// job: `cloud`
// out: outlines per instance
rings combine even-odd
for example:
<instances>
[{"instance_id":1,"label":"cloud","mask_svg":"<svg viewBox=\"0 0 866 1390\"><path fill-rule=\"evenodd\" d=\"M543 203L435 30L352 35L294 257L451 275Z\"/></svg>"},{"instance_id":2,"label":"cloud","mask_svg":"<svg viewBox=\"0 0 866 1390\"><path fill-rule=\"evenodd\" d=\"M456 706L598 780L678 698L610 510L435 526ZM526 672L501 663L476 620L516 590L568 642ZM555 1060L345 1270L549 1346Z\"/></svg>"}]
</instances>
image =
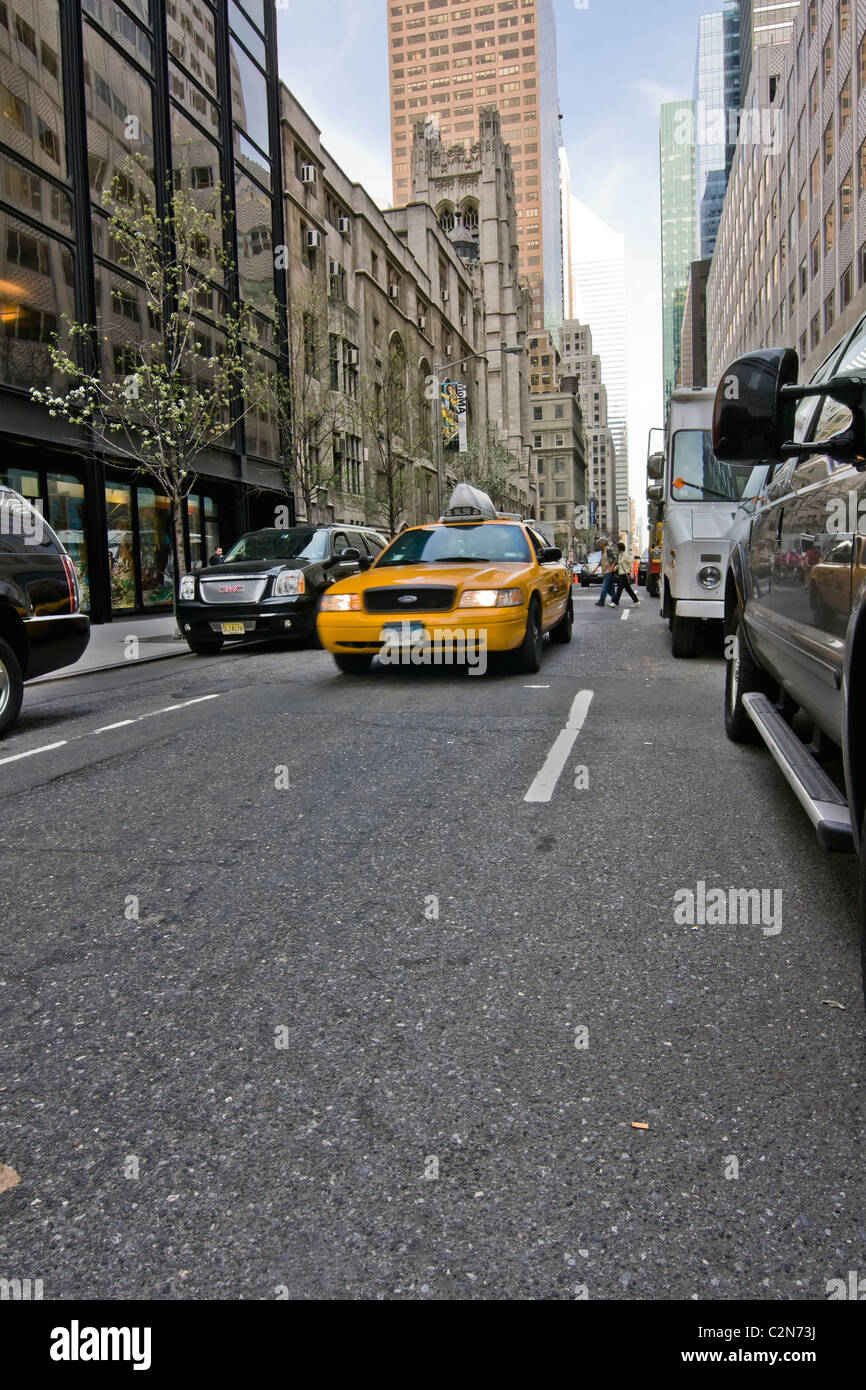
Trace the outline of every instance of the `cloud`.
<instances>
[{"instance_id":1,"label":"cloud","mask_svg":"<svg viewBox=\"0 0 866 1390\"><path fill-rule=\"evenodd\" d=\"M643 78L635 81L630 84L633 91L641 98L654 114L658 115L659 107L664 103L677 100L683 97L682 93L664 84Z\"/></svg>"}]
</instances>

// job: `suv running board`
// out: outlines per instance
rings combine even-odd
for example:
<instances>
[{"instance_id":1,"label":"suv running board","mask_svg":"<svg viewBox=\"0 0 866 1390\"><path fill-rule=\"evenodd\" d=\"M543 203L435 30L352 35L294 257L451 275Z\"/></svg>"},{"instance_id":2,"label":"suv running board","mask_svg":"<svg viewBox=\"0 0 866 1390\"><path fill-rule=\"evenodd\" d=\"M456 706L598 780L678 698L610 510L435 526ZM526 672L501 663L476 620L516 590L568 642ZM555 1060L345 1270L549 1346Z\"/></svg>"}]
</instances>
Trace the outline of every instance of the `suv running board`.
<instances>
[{"instance_id":1,"label":"suv running board","mask_svg":"<svg viewBox=\"0 0 866 1390\"><path fill-rule=\"evenodd\" d=\"M742 696L742 704L806 813L816 832L819 843L827 850L854 853L855 845L848 805L843 795L764 694L749 693Z\"/></svg>"}]
</instances>

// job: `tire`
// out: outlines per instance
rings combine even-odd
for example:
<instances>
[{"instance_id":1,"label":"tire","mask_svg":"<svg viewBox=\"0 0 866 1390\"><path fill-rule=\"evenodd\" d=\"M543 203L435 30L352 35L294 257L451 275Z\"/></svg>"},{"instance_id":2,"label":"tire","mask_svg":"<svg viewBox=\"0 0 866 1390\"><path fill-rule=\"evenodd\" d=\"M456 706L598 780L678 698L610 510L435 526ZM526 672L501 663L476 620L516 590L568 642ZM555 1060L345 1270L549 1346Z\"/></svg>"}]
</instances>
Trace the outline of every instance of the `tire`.
<instances>
[{"instance_id":1,"label":"tire","mask_svg":"<svg viewBox=\"0 0 866 1390\"><path fill-rule=\"evenodd\" d=\"M573 622L573 606L570 594L565 613L560 620L550 632L550 639L552 643L561 644L571 643Z\"/></svg>"},{"instance_id":2,"label":"tire","mask_svg":"<svg viewBox=\"0 0 866 1390\"><path fill-rule=\"evenodd\" d=\"M205 639L192 639L187 636L186 641L191 653L202 656L215 655L222 651L223 643L222 639L217 638L213 640Z\"/></svg>"},{"instance_id":3,"label":"tire","mask_svg":"<svg viewBox=\"0 0 866 1390\"><path fill-rule=\"evenodd\" d=\"M581 575L580 582L580 586L583 588L590 588L590 583L589 579L584 579Z\"/></svg>"},{"instance_id":4,"label":"tire","mask_svg":"<svg viewBox=\"0 0 866 1390\"><path fill-rule=\"evenodd\" d=\"M738 609L726 635L734 637L734 648L731 658L726 660L725 697L724 717L726 734L732 742L753 745L761 740L758 732L742 705L742 695L763 692L765 688L765 680L761 669L754 660L742 637L742 614Z\"/></svg>"},{"instance_id":5,"label":"tire","mask_svg":"<svg viewBox=\"0 0 866 1390\"><path fill-rule=\"evenodd\" d=\"M334 660L339 670L344 674L361 675L368 672L373 659L371 655L363 654L334 654Z\"/></svg>"},{"instance_id":6,"label":"tire","mask_svg":"<svg viewBox=\"0 0 866 1390\"><path fill-rule=\"evenodd\" d=\"M671 626L672 642L672 655L676 658L689 658L693 657L697 649L699 633L699 620L679 618L674 607Z\"/></svg>"},{"instance_id":7,"label":"tire","mask_svg":"<svg viewBox=\"0 0 866 1390\"><path fill-rule=\"evenodd\" d=\"M537 599L533 598L530 603L524 639L514 655L514 664L517 672L523 674L536 674L541 667L543 634L541 623L540 606Z\"/></svg>"},{"instance_id":8,"label":"tire","mask_svg":"<svg viewBox=\"0 0 866 1390\"><path fill-rule=\"evenodd\" d=\"M658 576L652 574L648 576L646 588L651 597L658 597L659 591Z\"/></svg>"},{"instance_id":9,"label":"tire","mask_svg":"<svg viewBox=\"0 0 866 1390\"><path fill-rule=\"evenodd\" d=\"M4 640L0 638L0 738L13 725L19 714L22 702L24 686L22 670L18 658L10 645Z\"/></svg>"}]
</instances>

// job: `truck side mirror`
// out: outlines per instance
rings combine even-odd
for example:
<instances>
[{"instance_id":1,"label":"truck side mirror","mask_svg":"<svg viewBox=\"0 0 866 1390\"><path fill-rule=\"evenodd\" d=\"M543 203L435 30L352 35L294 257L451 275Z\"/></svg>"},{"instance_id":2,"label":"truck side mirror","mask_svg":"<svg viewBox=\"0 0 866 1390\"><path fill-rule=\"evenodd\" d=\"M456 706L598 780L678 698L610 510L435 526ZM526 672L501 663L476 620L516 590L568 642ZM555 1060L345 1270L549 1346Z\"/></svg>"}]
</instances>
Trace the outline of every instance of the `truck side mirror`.
<instances>
[{"instance_id":1,"label":"truck side mirror","mask_svg":"<svg viewBox=\"0 0 866 1390\"><path fill-rule=\"evenodd\" d=\"M651 502L658 502L662 500L663 494L663 485L660 483L651 483L647 485L646 494L647 500Z\"/></svg>"},{"instance_id":2,"label":"truck side mirror","mask_svg":"<svg viewBox=\"0 0 866 1390\"><path fill-rule=\"evenodd\" d=\"M660 451L654 453L649 456L647 464L647 473L649 478L656 480L663 478L665 463L665 454Z\"/></svg>"},{"instance_id":3,"label":"truck side mirror","mask_svg":"<svg viewBox=\"0 0 866 1390\"><path fill-rule=\"evenodd\" d=\"M782 388L795 384L799 373L799 358L794 348L757 349L735 360L721 377L716 392L713 413L712 448L717 458L730 462L755 463L780 456L783 444L793 436L796 401L782 393Z\"/></svg>"}]
</instances>

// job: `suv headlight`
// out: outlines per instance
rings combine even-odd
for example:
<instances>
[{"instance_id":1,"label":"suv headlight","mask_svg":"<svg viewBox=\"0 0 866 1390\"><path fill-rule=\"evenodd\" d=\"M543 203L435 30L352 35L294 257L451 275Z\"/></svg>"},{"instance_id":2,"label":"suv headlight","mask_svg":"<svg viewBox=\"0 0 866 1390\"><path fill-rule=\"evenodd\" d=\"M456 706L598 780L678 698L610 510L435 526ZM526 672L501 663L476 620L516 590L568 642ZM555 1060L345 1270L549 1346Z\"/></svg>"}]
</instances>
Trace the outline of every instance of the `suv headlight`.
<instances>
[{"instance_id":1,"label":"suv headlight","mask_svg":"<svg viewBox=\"0 0 866 1390\"><path fill-rule=\"evenodd\" d=\"M195 577L191 574L187 574L182 577L180 587L180 598L183 600L193 601L195 598Z\"/></svg>"},{"instance_id":2,"label":"suv headlight","mask_svg":"<svg viewBox=\"0 0 866 1390\"><path fill-rule=\"evenodd\" d=\"M476 608L514 607L523 605L524 600L522 592L519 588L497 589L472 589L463 591L457 607Z\"/></svg>"},{"instance_id":3,"label":"suv headlight","mask_svg":"<svg viewBox=\"0 0 866 1390\"><path fill-rule=\"evenodd\" d=\"M335 612L360 611L362 606L360 594L351 593L340 593L336 594L327 594L321 599L320 612Z\"/></svg>"},{"instance_id":4,"label":"suv headlight","mask_svg":"<svg viewBox=\"0 0 866 1390\"><path fill-rule=\"evenodd\" d=\"M275 579L272 592L274 597L279 597L303 594L305 590L305 577L303 571L286 569L278 574Z\"/></svg>"},{"instance_id":5,"label":"suv headlight","mask_svg":"<svg viewBox=\"0 0 866 1390\"><path fill-rule=\"evenodd\" d=\"M722 577L721 571L716 566L710 565L702 568L698 573L697 578L702 587L708 589L712 589L716 587L720 584Z\"/></svg>"}]
</instances>

